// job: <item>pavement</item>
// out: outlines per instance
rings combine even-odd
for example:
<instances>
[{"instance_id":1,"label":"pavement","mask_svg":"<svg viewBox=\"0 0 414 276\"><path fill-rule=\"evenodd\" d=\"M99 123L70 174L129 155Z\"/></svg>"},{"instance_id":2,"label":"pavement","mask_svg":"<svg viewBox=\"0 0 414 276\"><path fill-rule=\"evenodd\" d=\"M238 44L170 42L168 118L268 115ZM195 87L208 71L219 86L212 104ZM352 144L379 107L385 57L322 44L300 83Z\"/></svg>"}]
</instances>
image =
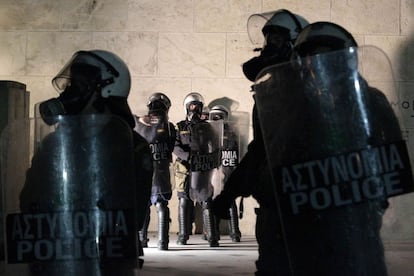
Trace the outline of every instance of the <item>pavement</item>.
<instances>
[{"instance_id":1,"label":"pavement","mask_svg":"<svg viewBox=\"0 0 414 276\"><path fill-rule=\"evenodd\" d=\"M208 243L202 239L202 235L191 235L187 245L176 245L176 234L170 234L170 242L168 251L161 251L157 249L157 237L156 233L150 233L149 237L150 239L148 248L144 248L144 265L143 269L139 271L138 276L156 276L160 275L179 276L205 276L254 275L255 269L255 261L258 257L257 244L254 235L243 236L240 243L235 243L227 236L222 236L220 242L220 246L215 248L209 247ZM389 276L414 276L414 241L404 242L385 242L385 252Z\"/></svg>"},{"instance_id":2,"label":"pavement","mask_svg":"<svg viewBox=\"0 0 414 276\"><path fill-rule=\"evenodd\" d=\"M257 244L254 236L243 236L240 243L232 242L228 236L222 236L220 240L220 247L209 247L207 241L203 240L201 235L191 235L187 245L176 245L176 238L174 234L170 234L169 251L161 251L157 249L157 239L156 232L150 236L148 248L144 248L144 266L138 275L143 276L170 275L168 276L202 276L209 275L214 276L227 275L254 275L255 269L255 261L258 257Z\"/></svg>"},{"instance_id":3,"label":"pavement","mask_svg":"<svg viewBox=\"0 0 414 276\"><path fill-rule=\"evenodd\" d=\"M408 241L402 242L384 242L386 260L389 276L414 276L414 241Z\"/></svg>"},{"instance_id":4,"label":"pavement","mask_svg":"<svg viewBox=\"0 0 414 276\"><path fill-rule=\"evenodd\" d=\"M160 275L185 276L254 275L255 269L255 261L258 257L257 244L254 235L243 236L240 243L235 243L227 236L222 236L219 247L210 247L201 235L191 235L187 245L176 245L175 234L170 234L170 242L168 251L161 251L157 249L157 238L156 233L151 233L148 248L144 248L144 266L138 275L143 276L156 276ZM389 276L414 276L414 241L402 242L385 243L385 252Z\"/></svg>"},{"instance_id":5,"label":"pavement","mask_svg":"<svg viewBox=\"0 0 414 276\"><path fill-rule=\"evenodd\" d=\"M157 247L157 233L150 232L148 236L150 240L148 248L144 248L144 265L142 269L136 269L127 275L142 276L157 276L161 275L176 276L184 276L227 275L254 275L255 267L255 261L258 255L257 244L254 236L243 236L241 243L233 243L229 237L223 236L221 238L219 247L209 247L207 241L203 240L201 235L191 235L187 245L176 245L176 234L170 233L170 242L168 251L160 251ZM29 273L29 268L27 264L21 264L5 266L4 262L0 262L0 276L20 276L35 275ZM121 271L117 274L104 274L114 276L125 276ZM76 276L69 273L64 275ZM60 276L58 275L46 275L49 276ZM101 274L99 273L91 276Z\"/></svg>"},{"instance_id":6,"label":"pavement","mask_svg":"<svg viewBox=\"0 0 414 276\"><path fill-rule=\"evenodd\" d=\"M258 257L258 250L256 241L254 235L243 235L241 241L237 243L232 242L228 236L221 236L220 247L209 247L207 241L203 240L201 235L191 235L187 245L176 245L176 234L170 233L170 239L169 250L165 251L158 250L157 245L157 233L149 233L149 244L148 248L144 248L144 265L142 269L133 271L134 276L160 276L164 275L173 276L214 276L249 275L253 276L255 271L255 261ZM414 241L399 242L384 242L385 253L389 276L414 276ZM30 275L26 272L27 266L23 265L21 266L13 266L13 270L6 275L10 276L19 276ZM5 275L4 264L0 262L0 275ZM309 276L314 276L310 271ZM363 275L366 276L377 276L375 275ZM362 276L360 275L349 275L352 276ZM121 272L118 276L123 276Z\"/></svg>"}]
</instances>

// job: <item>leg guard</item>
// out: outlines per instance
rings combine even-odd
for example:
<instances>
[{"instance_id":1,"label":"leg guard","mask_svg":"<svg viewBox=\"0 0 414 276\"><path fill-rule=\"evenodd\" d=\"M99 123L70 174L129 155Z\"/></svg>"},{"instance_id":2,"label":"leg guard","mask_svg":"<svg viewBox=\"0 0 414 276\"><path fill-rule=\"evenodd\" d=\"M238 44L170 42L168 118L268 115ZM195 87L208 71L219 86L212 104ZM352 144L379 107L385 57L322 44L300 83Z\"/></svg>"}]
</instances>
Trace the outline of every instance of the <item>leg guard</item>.
<instances>
[{"instance_id":1,"label":"leg guard","mask_svg":"<svg viewBox=\"0 0 414 276\"><path fill-rule=\"evenodd\" d=\"M167 201L163 201L161 202L157 202L156 205L158 217L158 249L161 250L168 250L169 236L169 235L170 214Z\"/></svg>"},{"instance_id":2,"label":"leg guard","mask_svg":"<svg viewBox=\"0 0 414 276\"><path fill-rule=\"evenodd\" d=\"M141 245L143 248L147 248L149 239L148 238L148 229L150 221L150 207L149 205L146 213L145 218L143 225L143 226L139 232L139 237L141 244Z\"/></svg>"},{"instance_id":3,"label":"leg guard","mask_svg":"<svg viewBox=\"0 0 414 276\"><path fill-rule=\"evenodd\" d=\"M203 215L203 219L204 227L206 232L207 240L209 243L210 247L218 247L219 245L218 241L219 239L219 235L217 231L216 219L211 210L211 200L207 200L209 201L202 202Z\"/></svg>"},{"instance_id":4,"label":"leg guard","mask_svg":"<svg viewBox=\"0 0 414 276\"><path fill-rule=\"evenodd\" d=\"M187 239L188 241L192 222L191 219L191 205L192 201L186 198L181 197L183 198L179 198L178 215L178 220L179 232L178 237L177 244L182 245L188 244L187 243Z\"/></svg>"},{"instance_id":5,"label":"leg guard","mask_svg":"<svg viewBox=\"0 0 414 276\"><path fill-rule=\"evenodd\" d=\"M230 217L229 224L230 236L233 242L240 242L241 234L240 230L239 229L239 223L238 216L237 207L234 201L233 202L229 210Z\"/></svg>"},{"instance_id":6,"label":"leg guard","mask_svg":"<svg viewBox=\"0 0 414 276\"><path fill-rule=\"evenodd\" d=\"M214 215L216 228L217 234L217 239L220 240L220 233L221 235L220 227L221 219L219 217L215 216Z\"/></svg>"},{"instance_id":7,"label":"leg guard","mask_svg":"<svg viewBox=\"0 0 414 276\"><path fill-rule=\"evenodd\" d=\"M218 240L220 240L220 218L217 218L219 217L213 215L215 220L216 230ZM206 227L205 226L203 221L203 229L201 238L206 241L208 240Z\"/></svg>"}]
</instances>

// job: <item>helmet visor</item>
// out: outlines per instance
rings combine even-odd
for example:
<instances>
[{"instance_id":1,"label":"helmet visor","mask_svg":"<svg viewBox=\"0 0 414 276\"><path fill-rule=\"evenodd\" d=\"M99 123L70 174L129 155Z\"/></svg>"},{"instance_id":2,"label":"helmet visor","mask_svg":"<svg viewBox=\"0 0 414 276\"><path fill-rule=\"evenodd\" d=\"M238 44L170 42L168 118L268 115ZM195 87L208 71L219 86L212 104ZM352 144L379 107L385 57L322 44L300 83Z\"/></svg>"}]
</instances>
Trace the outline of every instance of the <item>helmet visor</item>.
<instances>
[{"instance_id":1,"label":"helmet visor","mask_svg":"<svg viewBox=\"0 0 414 276\"><path fill-rule=\"evenodd\" d=\"M165 103L159 100L155 101L153 101L148 104L148 108L150 112L161 111L168 111L168 107L165 104Z\"/></svg>"},{"instance_id":2,"label":"helmet visor","mask_svg":"<svg viewBox=\"0 0 414 276\"><path fill-rule=\"evenodd\" d=\"M224 112L220 112L220 111L218 112L212 112L209 114L210 120L216 121L219 120L225 120L227 116L226 115Z\"/></svg>"},{"instance_id":3,"label":"helmet visor","mask_svg":"<svg viewBox=\"0 0 414 276\"><path fill-rule=\"evenodd\" d=\"M75 53L72 57L63 67L55 77L53 78L52 83L55 89L59 92L63 92L67 86L71 86L71 80L77 79L84 80L96 80L97 78L101 79L101 75L100 75L103 71L110 74L114 76L118 76L119 74L115 68L99 56L87 51L80 51Z\"/></svg>"},{"instance_id":4,"label":"helmet visor","mask_svg":"<svg viewBox=\"0 0 414 276\"><path fill-rule=\"evenodd\" d=\"M54 78L53 77L52 84L53 86L59 93L64 91L67 86L70 86L71 70L72 65L74 61L77 57L77 54L74 54L72 58L68 61Z\"/></svg>"},{"instance_id":5,"label":"helmet visor","mask_svg":"<svg viewBox=\"0 0 414 276\"><path fill-rule=\"evenodd\" d=\"M256 46L261 47L264 43L265 40L262 31L263 28L267 22L275 13L275 11L271 11L273 12L267 12L258 14L254 14L249 17L247 23L247 30L249 38L252 44Z\"/></svg>"},{"instance_id":6,"label":"helmet visor","mask_svg":"<svg viewBox=\"0 0 414 276\"><path fill-rule=\"evenodd\" d=\"M171 106L171 102L169 98L165 95L161 93L156 93L152 95L151 95L148 100L147 107L151 109L151 105L153 107L162 105L165 110L168 110Z\"/></svg>"},{"instance_id":7,"label":"helmet visor","mask_svg":"<svg viewBox=\"0 0 414 276\"><path fill-rule=\"evenodd\" d=\"M203 113L202 112L203 106L202 102L197 101L193 101L187 104L187 108L189 112L195 112L199 114Z\"/></svg>"}]
</instances>

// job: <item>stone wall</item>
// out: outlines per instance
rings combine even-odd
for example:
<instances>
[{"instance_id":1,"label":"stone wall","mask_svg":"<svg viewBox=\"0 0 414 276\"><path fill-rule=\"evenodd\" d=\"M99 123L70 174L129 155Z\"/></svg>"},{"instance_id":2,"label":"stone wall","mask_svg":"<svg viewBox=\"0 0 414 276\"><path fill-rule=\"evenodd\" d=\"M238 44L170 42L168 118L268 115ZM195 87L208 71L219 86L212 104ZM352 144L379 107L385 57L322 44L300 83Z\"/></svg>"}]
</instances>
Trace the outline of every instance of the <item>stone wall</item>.
<instances>
[{"instance_id":1,"label":"stone wall","mask_svg":"<svg viewBox=\"0 0 414 276\"><path fill-rule=\"evenodd\" d=\"M129 101L134 113L144 114L147 97L155 91L162 91L172 99L171 120L177 122L184 117L182 103L184 97L188 92L197 91L204 95L207 103L214 99L226 96L238 102L238 111L250 112L253 103L249 90L251 83L244 78L240 65L254 55L245 29L248 16L254 13L285 8L302 15L310 21L331 21L341 24L355 36L359 44L375 45L383 49L390 59L402 98L401 105L409 127L414 113L412 90L414 86L414 16L414 2L410 0L244 0L15 0L1 0L0 5L0 79L18 81L27 84L27 90L31 92L31 115L33 115L33 104L57 95L49 82L76 50L100 48L114 51L126 61L132 74L132 88ZM388 237L395 239L414 239L414 233L409 226L414 224L414 213L411 202L412 196L408 195L396 200L387 214L384 231ZM253 209L256 205L255 200L249 199L245 201L246 216L241 222L242 233L253 234L255 217ZM171 203L173 232L177 230L176 201L175 195ZM156 230L156 217L152 216L151 229Z\"/></svg>"}]
</instances>

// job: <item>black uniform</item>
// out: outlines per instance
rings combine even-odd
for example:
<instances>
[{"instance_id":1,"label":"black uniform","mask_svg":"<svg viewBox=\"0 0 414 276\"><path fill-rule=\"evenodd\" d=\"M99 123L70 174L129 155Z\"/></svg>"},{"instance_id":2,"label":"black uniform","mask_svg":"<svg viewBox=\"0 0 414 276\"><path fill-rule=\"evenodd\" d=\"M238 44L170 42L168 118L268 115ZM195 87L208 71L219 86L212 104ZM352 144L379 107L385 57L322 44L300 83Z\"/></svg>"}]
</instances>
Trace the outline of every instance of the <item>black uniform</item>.
<instances>
[{"instance_id":1,"label":"black uniform","mask_svg":"<svg viewBox=\"0 0 414 276\"><path fill-rule=\"evenodd\" d=\"M258 244L259 255L256 264L257 270L256 275L269 275L273 274L288 275L289 271L289 263L283 240L279 214L274 193L271 177L266 158L266 154L256 104L255 102L252 112L253 132L253 140L249 143L247 152L237 167L232 173L226 182L224 189L220 195L216 197L213 203L213 210L219 217L228 218L227 212L235 198L253 196L259 204L259 208L254 209L257 216L255 233ZM269 64L267 58L262 55L252 59L257 67L261 68ZM288 60L287 57L278 56L271 56L272 63L280 63ZM257 66L258 62L262 66ZM254 72L258 73L257 68Z\"/></svg>"},{"instance_id":2,"label":"black uniform","mask_svg":"<svg viewBox=\"0 0 414 276\"><path fill-rule=\"evenodd\" d=\"M226 182L223 190L221 194L217 196L213 203L214 212L220 217L228 217L228 210L235 198L241 196L246 197L253 196L258 202L260 207L254 210L257 216L255 233L259 248L259 254L256 266L258 271L255 275L271 275L277 272L281 275L288 275L289 268L289 264L283 240L280 223L280 219L274 194L270 173L266 159L266 154L257 114L256 105L254 105L252 114L254 139L249 143L247 152L237 167L232 173Z\"/></svg>"},{"instance_id":3,"label":"black uniform","mask_svg":"<svg viewBox=\"0 0 414 276\"><path fill-rule=\"evenodd\" d=\"M150 218L150 204L156 205L158 217L158 226L159 238L158 243L159 249L164 250L168 249L170 214L168 206L168 202L171 198L172 194L172 189L170 171L170 164L172 161L172 154L174 146L176 134L174 125L168 121L166 115L162 116L156 116L151 115L142 117L136 117L136 123L135 130L145 138L149 144L152 156L154 171L152 185L151 200L143 227L140 232L140 240L146 248L148 239L147 234Z\"/></svg>"}]
</instances>

